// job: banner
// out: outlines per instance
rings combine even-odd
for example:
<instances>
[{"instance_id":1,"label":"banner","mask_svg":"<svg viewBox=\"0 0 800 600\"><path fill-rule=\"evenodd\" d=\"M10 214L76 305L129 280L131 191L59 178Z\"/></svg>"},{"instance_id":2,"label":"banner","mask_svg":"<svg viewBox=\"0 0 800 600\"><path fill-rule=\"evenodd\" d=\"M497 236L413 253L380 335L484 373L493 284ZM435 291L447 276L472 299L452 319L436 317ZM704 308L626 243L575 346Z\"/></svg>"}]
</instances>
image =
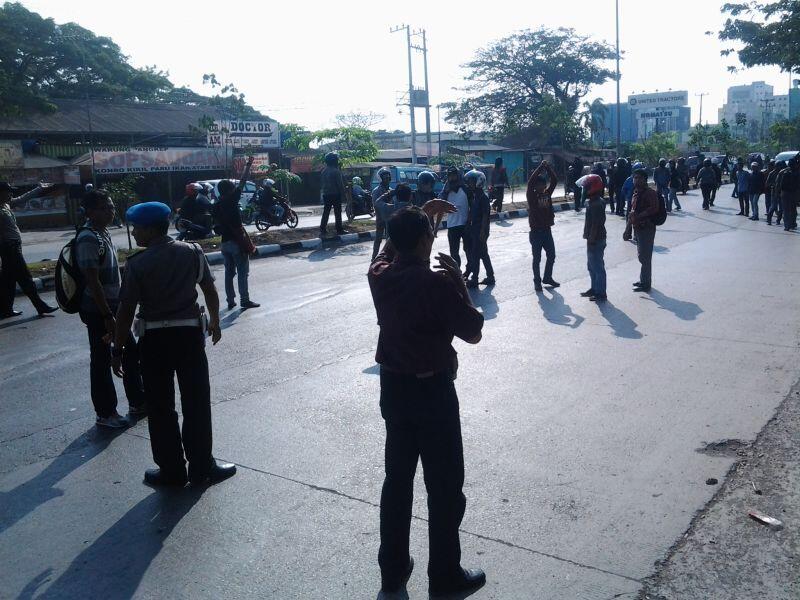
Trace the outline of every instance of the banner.
<instances>
[{"instance_id":1,"label":"banner","mask_svg":"<svg viewBox=\"0 0 800 600\"><path fill-rule=\"evenodd\" d=\"M0 141L0 169L19 169L24 168L24 161L21 143L18 141Z\"/></svg>"},{"instance_id":2,"label":"banner","mask_svg":"<svg viewBox=\"0 0 800 600\"><path fill-rule=\"evenodd\" d=\"M268 153L258 153L252 155L254 159L251 169L252 176L257 177L259 173L263 173L270 169L270 157ZM241 173L246 165L247 157L248 156L241 155L233 157L233 165L234 173Z\"/></svg>"},{"instance_id":3,"label":"banner","mask_svg":"<svg viewBox=\"0 0 800 600\"><path fill-rule=\"evenodd\" d=\"M630 95L628 98L628 103L631 108L674 108L688 105L688 91L670 91L664 92Z\"/></svg>"},{"instance_id":4,"label":"banner","mask_svg":"<svg viewBox=\"0 0 800 600\"><path fill-rule=\"evenodd\" d=\"M640 120L648 119L652 119L671 118L679 116L679 111L675 110L671 110L666 110L639 111L636 117Z\"/></svg>"},{"instance_id":5,"label":"banner","mask_svg":"<svg viewBox=\"0 0 800 600\"><path fill-rule=\"evenodd\" d=\"M99 174L176 172L222 170L230 163L229 156L227 161L225 150L209 148L153 147L115 147L95 149L94 155L95 172Z\"/></svg>"},{"instance_id":6,"label":"banner","mask_svg":"<svg viewBox=\"0 0 800 600\"><path fill-rule=\"evenodd\" d=\"M280 148L280 125L275 121L266 120L260 121L253 121L236 120L227 122L216 122L208 128L208 146L230 145L237 148L241 148L249 146L257 148Z\"/></svg>"},{"instance_id":7,"label":"banner","mask_svg":"<svg viewBox=\"0 0 800 600\"><path fill-rule=\"evenodd\" d=\"M66 167L63 171L64 183L70 185L80 185L81 182L80 177L80 171L78 167Z\"/></svg>"}]
</instances>

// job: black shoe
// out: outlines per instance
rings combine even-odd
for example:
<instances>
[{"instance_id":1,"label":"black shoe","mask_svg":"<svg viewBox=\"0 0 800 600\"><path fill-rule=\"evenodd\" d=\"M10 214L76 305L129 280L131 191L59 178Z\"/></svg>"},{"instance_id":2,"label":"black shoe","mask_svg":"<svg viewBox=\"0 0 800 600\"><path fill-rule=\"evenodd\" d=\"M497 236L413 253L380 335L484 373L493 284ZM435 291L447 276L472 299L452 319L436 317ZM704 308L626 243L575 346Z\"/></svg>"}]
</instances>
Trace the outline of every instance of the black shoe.
<instances>
[{"instance_id":1,"label":"black shoe","mask_svg":"<svg viewBox=\"0 0 800 600\"><path fill-rule=\"evenodd\" d=\"M347 232L343 229L339 229L341 230L337 230L337 235L345 235L346 233Z\"/></svg>"},{"instance_id":2,"label":"black shoe","mask_svg":"<svg viewBox=\"0 0 800 600\"><path fill-rule=\"evenodd\" d=\"M228 310L233 310L236 306L237 305L235 301L231 302L228 302L227 305Z\"/></svg>"},{"instance_id":3,"label":"black shoe","mask_svg":"<svg viewBox=\"0 0 800 600\"><path fill-rule=\"evenodd\" d=\"M550 286L548 287L556 288L560 287L560 283L557 282L551 278L549 279L543 279L542 283L545 285Z\"/></svg>"},{"instance_id":4,"label":"black shoe","mask_svg":"<svg viewBox=\"0 0 800 600\"><path fill-rule=\"evenodd\" d=\"M607 299L607 295L605 294L596 294L598 295L593 295L588 299L593 302L597 302L606 301Z\"/></svg>"},{"instance_id":5,"label":"black shoe","mask_svg":"<svg viewBox=\"0 0 800 600\"><path fill-rule=\"evenodd\" d=\"M736 213L736 216L740 216L744 215L744 213L740 211L741 212Z\"/></svg>"},{"instance_id":6,"label":"black shoe","mask_svg":"<svg viewBox=\"0 0 800 600\"><path fill-rule=\"evenodd\" d=\"M144 477L144 482L153 486L163 486L184 487L187 482L187 478L185 470L172 473L167 473L158 468L146 470Z\"/></svg>"},{"instance_id":7,"label":"black shoe","mask_svg":"<svg viewBox=\"0 0 800 600\"><path fill-rule=\"evenodd\" d=\"M409 556L409 562L407 567L400 580L398 581L394 581L382 580L381 592L385 594L394 594L400 592L407 583L413 571L414 565L413 557Z\"/></svg>"},{"instance_id":8,"label":"black shoe","mask_svg":"<svg viewBox=\"0 0 800 600\"><path fill-rule=\"evenodd\" d=\"M633 287L641 287L641 285L642 285L640 281L637 281L632 284Z\"/></svg>"},{"instance_id":9,"label":"black shoe","mask_svg":"<svg viewBox=\"0 0 800 600\"><path fill-rule=\"evenodd\" d=\"M51 306L45 303L43 303L37 307L37 311L39 315L50 314L60 309L56 306Z\"/></svg>"},{"instance_id":10,"label":"black shoe","mask_svg":"<svg viewBox=\"0 0 800 600\"><path fill-rule=\"evenodd\" d=\"M222 481L235 475L237 471L235 464L225 463L218 463L214 460L210 469L207 473L199 474L193 474L189 479L192 484L202 484L208 482L214 484Z\"/></svg>"},{"instance_id":11,"label":"black shoe","mask_svg":"<svg viewBox=\"0 0 800 600\"><path fill-rule=\"evenodd\" d=\"M137 405L129 405L129 409L128 413L129 417L136 419L142 418L147 416L147 412L146 405L144 403Z\"/></svg>"},{"instance_id":12,"label":"black shoe","mask_svg":"<svg viewBox=\"0 0 800 600\"><path fill-rule=\"evenodd\" d=\"M543 290L542 285L539 283L535 283L534 286L535 291L538 292L542 292Z\"/></svg>"},{"instance_id":13,"label":"black shoe","mask_svg":"<svg viewBox=\"0 0 800 600\"><path fill-rule=\"evenodd\" d=\"M649 292L651 288L650 286L646 286L638 285L640 286L635 286L633 289L634 292Z\"/></svg>"},{"instance_id":14,"label":"black shoe","mask_svg":"<svg viewBox=\"0 0 800 600\"><path fill-rule=\"evenodd\" d=\"M429 594L434 597L475 591L485 585L486 581L485 573L479 569L461 569L461 576L449 580L438 582L432 579L429 583Z\"/></svg>"},{"instance_id":15,"label":"black shoe","mask_svg":"<svg viewBox=\"0 0 800 600\"><path fill-rule=\"evenodd\" d=\"M478 280L475 278L471 278L466 281L466 287L474 289L474 288L478 288L479 284Z\"/></svg>"},{"instance_id":16,"label":"black shoe","mask_svg":"<svg viewBox=\"0 0 800 600\"><path fill-rule=\"evenodd\" d=\"M770 225L771 227L772 223L771 219L767 219L767 225Z\"/></svg>"},{"instance_id":17,"label":"black shoe","mask_svg":"<svg viewBox=\"0 0 800 600\"><path fill-rule=\"evenodd\" d=\"M594 291L592 289L588 289L587 291L580 293L580 296L583 297L590 297L594 295Z\"/></svg>"},{"instance_id":18,"label":"black shoe","mask_svg":"<svg viewBox=\"0 0 800 600\"><path fill-rule=\"evenodd\" d=\"M19 316L23 314L22 311L12 310L9 312L7 312L0 314L0 320L14 317Z\"/></svg>"},{"instance_id":19,"label":"black shoe","mask_svg":"<svg viewBox=\"0 0 800 600\"><path fill-rule=\"evenodd\" d=\"M481 281L479 285L492 286L496 284L495 278L493 277L487 277Z\"/></svg>"},{"instance_id":20,"label":"black shoe","mask_svg":"<svg viewBox=\"0 0 800 600\"><path fill-rule=\"evenodd\" d=\"M247 309L256 308L260 307L260 304L249 300L241 303L241 308L245 310Z\"/></svg>"}]
</instances>

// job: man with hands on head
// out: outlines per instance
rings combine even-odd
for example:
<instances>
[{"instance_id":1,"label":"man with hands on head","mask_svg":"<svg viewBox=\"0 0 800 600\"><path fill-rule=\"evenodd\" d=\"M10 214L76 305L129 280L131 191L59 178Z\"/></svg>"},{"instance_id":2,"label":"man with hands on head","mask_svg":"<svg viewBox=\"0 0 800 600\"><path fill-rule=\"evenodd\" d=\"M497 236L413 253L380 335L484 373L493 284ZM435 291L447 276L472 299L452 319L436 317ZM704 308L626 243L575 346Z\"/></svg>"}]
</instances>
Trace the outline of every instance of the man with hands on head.
<instances>
[{"instance_id":1,"label":"man with hands on head","mask_svg":"<svg viewBox=\"0 0 800 600\"><path fill-rule=\"evenodd\" d=\"M120 292L115 340L112 352L114 372L119 376L124 374L122 362L128 332L138 304L139 320L134 329L139 336L142 373L147 402L151 443L154 460L159 468L146 470L144 479L149 485L182 486L188 481L197 484L220 481L235 474L237 468L231 464L219 464L213 459L209 374L204 339L208 333L215 345L220 339L219 299L208 263L202 250L197 244L173 240L168 235L170 208L160 202L148 202L129 208L126 216L138 245L144 250L128 258ZM183 417L182 433L178 426L178 416L175 410L174 378L177 374ZM209 315L198 305L197 285L203 292ZM188 462L188 478L184 457Z\"/></svg>"},{"instance_id":2,"label":"man with hands on head","mask_svg":"<svg viewBox=\"0 0 800 600\"><path fill-rule=\"evenodd\" d=\"M467 504L462 489L464 481L464 464L458 401L454 383L457 367L456 353L452 346L454 336L474 345L481 340L483 317L472 303L459 267L452 257L439 253L435 272L430 269L430 258L434 237L432 222L443 214L452 214L458 209L450 203L437 198L428 202L421 208L409 207L397 211L387 223L389 239L369 268L368 279L380 327L376 358L380 366L380 409L386 425L385 476L381 498L379 563L384 594L401 591L410 576L414 563L408 551L413 498L413 485L417 464L421 457L428 496L429 532L429 590L432 597L474 590L485 584L485 574L478 569L462 569L459 528Z\"/></svg>"}]
</instances>

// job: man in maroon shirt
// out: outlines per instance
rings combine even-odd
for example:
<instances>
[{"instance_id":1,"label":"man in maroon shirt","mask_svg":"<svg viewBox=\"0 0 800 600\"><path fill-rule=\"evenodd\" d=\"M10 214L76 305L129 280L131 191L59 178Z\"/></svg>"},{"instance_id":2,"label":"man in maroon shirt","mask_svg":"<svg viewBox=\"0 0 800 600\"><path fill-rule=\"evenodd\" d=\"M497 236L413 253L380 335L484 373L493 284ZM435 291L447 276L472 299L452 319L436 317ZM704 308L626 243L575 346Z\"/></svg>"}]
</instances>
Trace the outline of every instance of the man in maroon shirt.
<instances>
[{"instance_id":1,"label":"man in maroon shirt","mask_svg":"<svg viewBox=\"0 0 800 600\"><path fill-rule=\"evenodd\" d=\"M376 357L380 370L381 391L380 406L387 432L385 452L385 478L381 497L379 562L384 593L398 592L404 587L414 567L409 553L409 538L415 473L418 460L422 459L428 499L429 535L429 592L433 596L471 591L485 584L485 575L480 569L462 569L459 530L466 503L462 488L464 480L464 464L458 400L454 384L457 366L456 353L452 346L454 335L474 345L480 341L484 317L472 304L458 266L450 256L439 253L435 272L430 269L430 256L434 237L431 219L456 208L451 204L439 199L430 201L421 208L409 207L396 212L387 223L389 239L370 267L368 277L380 329Z\"/></svg>"},{"instance_id":2,"label":"man in maroon shirt","mask_svg":"<svg viewBox=\"0 0 800 600\"><path fill-rule=\"evenodd\" d=\"M633 284L635 292L649 292L651 287L652 265L652 258L656 226L652 219L658 214L659 204L657 192L648 186L648 175L645 169L637 169L633 174L634 191L632 197L631 210L628 218L629 224L633 229L636 238L638 259L641 265L640 279ZM625 235L631 235L628 229Z\"/></svg>"},{"instance_id":3,"label":"man in maroon shirt","mask_svg":"<svg viewBox=\"0 0 800 600\"><path fill-rule=\"evenodd\" d=\"M536 292L542 291L542 284L557 288L560 284L553 279L552 274L555 257L555 247L551 229L554 223L554 214L551 197L557 183L557 175L547 161L542 161L540 165L535 169L528 180L526 195L528 206L528 214L530 229L529 240L532 247L534 282ZM542 249L546 254L544 278L540 276L540 266ZM546 169L548 177L543 176Z\"/></svg>"}]
</instances>

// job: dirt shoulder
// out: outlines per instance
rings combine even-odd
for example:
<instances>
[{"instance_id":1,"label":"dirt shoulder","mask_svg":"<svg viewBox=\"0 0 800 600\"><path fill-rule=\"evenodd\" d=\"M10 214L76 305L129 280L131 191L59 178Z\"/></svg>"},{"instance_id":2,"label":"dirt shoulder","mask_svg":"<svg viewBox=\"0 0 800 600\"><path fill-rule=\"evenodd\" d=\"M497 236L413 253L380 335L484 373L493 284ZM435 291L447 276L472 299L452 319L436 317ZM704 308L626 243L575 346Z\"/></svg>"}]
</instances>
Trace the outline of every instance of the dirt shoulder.
<instances>
[{"instance_id":1,"label":"dirt shoulder","mask_svg":"<svg viewBox=\"0 0 800 600\"><path fill-rule=\"evenodd\" d=\"M666 559L658 565L657 573L646 584L638 600L723 600L755 598L785 600L800 598L800 434L800 382L792 390L752 445L730 450L741 457L731 471L726 481L708 507L696 517L683 539L673 547ZM774 530L751 519L748 514L753 509L782 521L784 529Z\"/></svg>"}]
</instances>

